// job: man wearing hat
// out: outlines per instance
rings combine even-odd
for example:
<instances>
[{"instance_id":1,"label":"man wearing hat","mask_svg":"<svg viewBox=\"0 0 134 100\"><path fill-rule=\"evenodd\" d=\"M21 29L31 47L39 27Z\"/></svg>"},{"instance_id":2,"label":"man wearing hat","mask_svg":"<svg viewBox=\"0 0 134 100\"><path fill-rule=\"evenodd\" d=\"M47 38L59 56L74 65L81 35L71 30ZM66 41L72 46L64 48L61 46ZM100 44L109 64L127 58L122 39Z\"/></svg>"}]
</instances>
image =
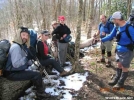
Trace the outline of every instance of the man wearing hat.
<instances>
[{"instance_id":1,"label":"man wearing hat","mask_svg":"<svg viewBox=\"0 0 134 100\"><path fill-rule=\"evenodd\" d=\"M60 23L60 25L55 29L54 30L52 33L52 34L56 34L56 38L58 39L58 55L61 66L63 66L63 67L68 65L66 63L65 65L67 51L68 43L65 42L64 38L69 34L71 34L71 32L67 25L65 23L65 17L63 16L59 16L58 19Z\"/></svg>"},{"instance_id":2,"label":"man wearing hat","mask_svg":"<svg viewBox=\"0 0 134 100\"><path fill-rule=\"evenodd\" d=\"M128 76L128 69L130 66L130 64L133 58L133 51L134 35L134 28L127 23L124 19L122 13L120 11L116 11L118 12L113 13L112 18L113 21L116 26L112 31L111 34L101 39L102 43L103 42L107 41L113 38L114 37L116 37L117 41L116 53L117 57L116 55L117 65L118 65L116 70L116 74L114 78L108 83L109 85L114 86L114 88L118 89L123 87L124 85L124 83ZM127 35L128 33L130 36L130 37Z\"/></svg>"},{"instance_id":3,"label":"man wearing hat","mask_svg":"<svg viewBox=\"0 0 134 100\"><path fill-rule=\"evenodd\" d=\"M20 34L17 35L17 38L15 35L15 41L14 39L13 43L10 48L9 52L8 59L4 73L4 76L10 80L15 81L21 81L28 80L32 81L32 82L36 88L36 94L38 97L47 98L45 97L50 97L50 95L44 92L45 88L44 90L43 84L42 77L40 73L38 72L33 71L29 70L25 70L32 64L31 59L34 59L33 55L30 53L29 48L30 43L29 39L30 37L29 33L30 34L27 28L22 27Z\"/></svg>"}]
</instances>

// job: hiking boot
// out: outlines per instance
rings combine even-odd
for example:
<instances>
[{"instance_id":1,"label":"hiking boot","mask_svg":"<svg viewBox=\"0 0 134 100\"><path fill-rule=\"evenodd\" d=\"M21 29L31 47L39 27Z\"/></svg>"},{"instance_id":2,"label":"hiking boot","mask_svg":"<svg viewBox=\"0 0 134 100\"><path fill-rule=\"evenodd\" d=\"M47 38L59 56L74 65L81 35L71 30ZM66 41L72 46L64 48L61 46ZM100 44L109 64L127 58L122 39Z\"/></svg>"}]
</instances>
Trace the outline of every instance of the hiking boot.
<instances>
[{"instance_id":1,"label":"hiking boot","mask_svg":"<svg viewBox=\"0 0 134 100\"><path fill-rule=\"evenodd\" d=\"M118 82L113 88L115 89L119 89L124 87L124 83L128 76L128 72L122 72L121 78L120 78Z\"/></svg>"},{"instance_id":2,"label":"hiking boot","mask_svg":"<svg viewBox=\"0 0 134 100\"><path fill-rule=\"evenodd\" d=\"M105 58L103 58L96 61L99 63L102 62L100 63L105 63Z\"/></svg>"},{"instance_id":3,"label":"hiking boot","mask_svg":"<svg viewBox=\"0 0 134 100\"><path fill-rule=\"evenodd\" d=\"M48 93L43 92L45 91L39 92L37 91L36 94L37 97L46 98L50 98L52 96Z\"/></svg>"},{"instance_id":4,"label":"hiking boot","mask_svg":"<svg viewBox=\"0 0 134 100\"><path fill-rule=\"evenodd\" d=\"M116 74L114 78L110 81L108 83L109 85L114 86L116 84L117 84L118 81L121 75L122 71L122 69L117 68L116 70Z\"/></svg>"},{"instance_id":5,"label":"hiking boot","mask_svg":"<svg viewBox=\"0 0 134 100\"><path fill-rule=\"evenodd\" d=\"M60 76L63 77L68 75L68 72L64 71L60 73Z\"/></svg>"},{"instance_id":6,"label":"hiking boot","mask_svg":"<svg viewBox=\"0 0 134 100\"><path fill-rule=\"evenodd\" d=\"M111 61L109 61L106 63L106 67L111 67L112 65L111 66Z\"/></svg>"}]
</instances>

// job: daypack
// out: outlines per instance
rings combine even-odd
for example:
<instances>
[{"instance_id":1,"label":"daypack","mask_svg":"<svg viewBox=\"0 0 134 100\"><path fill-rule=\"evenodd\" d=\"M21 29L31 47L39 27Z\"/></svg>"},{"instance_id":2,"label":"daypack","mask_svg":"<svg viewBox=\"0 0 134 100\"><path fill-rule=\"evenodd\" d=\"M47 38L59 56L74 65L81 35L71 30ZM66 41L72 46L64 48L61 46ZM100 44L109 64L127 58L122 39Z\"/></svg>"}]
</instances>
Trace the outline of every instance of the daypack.
<instances>
[{"instance_id":1,"label":"daypack","mask_svg":"<svg viewBox=\"0 0 134 100\"><path fill-rule=\"evenodd\" d=\"M0 77L2 74L3 70L6 65L7 60L8 56L7 57L11 44L8 40L4 39L0 41Z\"/></svg>"},{"instance_id":2,"label":"daypack","mask_svg":"<svg viewBox=\"0 0 134 100\"><path fill-rule=\"evenodd\" d=\"M37 38L37 34L33 29L29 29L30 35L30 46L31 46L35 48L36 48Z\"/></svg>"},{"instance_id":3,"label":"daypack","mask_svg":"<svg viewBox=\"0 0 134 100\"><path fill-rule=\"evenodd\" d=\"M114 25L114 24L111 19L112 19L112 16L110 16L107 21L108 26L107 24L106 27L104 28L107 28L110 32L110 25ZM102 23L100 23L99 27L99 31L102 25Z\"/></svg>"},{"instance_id":4,"label":"daypack","mask_svg":"<svg viewBox=\"0 0 134 100\"><path fill-rule=\"evenodd\" d=\"M64 39L65 42L67 43L71 41L72 39L72 37L69 33Z\"/></svg>"},{"instance_id":5,"label":"daypack","mask_svg":"<svg viewBox=\"0 0 134 100\"><path fill-rule=\"evenodd\" d=\"M74 58L75 52L75 43L73 42L69 42L67 50L67 53L73 58ZM81 58L84 57L84 54L81 50L79 53L79 57Z\"/></svg>"}]
</instances>

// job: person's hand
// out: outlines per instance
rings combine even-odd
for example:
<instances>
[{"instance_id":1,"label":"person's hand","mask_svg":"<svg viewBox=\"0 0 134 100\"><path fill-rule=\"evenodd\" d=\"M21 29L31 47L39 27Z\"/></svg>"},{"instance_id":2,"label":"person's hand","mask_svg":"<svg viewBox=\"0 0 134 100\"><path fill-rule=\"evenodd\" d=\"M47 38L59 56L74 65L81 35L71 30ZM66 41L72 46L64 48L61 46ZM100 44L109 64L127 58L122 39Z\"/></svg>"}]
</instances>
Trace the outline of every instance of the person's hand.
<instances>
[{"instance_id":1,"label":"person's hand","mask_svg":"<svg viewBox=\"0 0 134 100\"><path fill-rule=\"evenodd\" d=\"M63 37L64 38L68 35L66 34L64 34Z\"/></svg>"},{"instance_id":2,"label":"person's hand","mask_svg":"<svg viewBox=\"0 0 134 100\"><path fill-rule=\"evenodd\" d=\"M102 32L102 36L105 36L107 34L104 32Z\"/></svg>"},{"instance_id":3,"label":"person's hand","mask_svg":"<svg viewBox=\"0 0 134 100\"><path fill-rule=\"evenodd\" d=\"M60 40L63 40L63 37L61 37Z\"/></svg>"},{"instance_id":4,"label":"person's hand","mask_svg":"<svg viewBox=\"0 0 134 100\"><path fill-rule=\"evenodd\" d=\"M96 36L96 32L93 36L94 39Z\"/></svg>"}]
</instances>

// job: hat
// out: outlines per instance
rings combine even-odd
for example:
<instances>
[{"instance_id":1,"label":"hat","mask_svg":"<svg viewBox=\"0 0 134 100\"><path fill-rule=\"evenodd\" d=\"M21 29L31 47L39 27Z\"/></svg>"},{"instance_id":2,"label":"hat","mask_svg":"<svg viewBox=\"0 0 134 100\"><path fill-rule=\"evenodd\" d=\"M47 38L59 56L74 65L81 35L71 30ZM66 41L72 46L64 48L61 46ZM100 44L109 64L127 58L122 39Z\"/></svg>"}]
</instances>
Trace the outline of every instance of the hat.
<instances>
[{"instance_id":1,"label":"hat","mask_svg":"<svg viewBox=\"0 0 134 100\"><path fill-rule=\"evenodd\" d=\"M30 33L27 27L20 27L21 30L20 33L25 32L29 34L30 34Z\"/></svg>"},{"instance_id":2,"label":"hat","mask_svg":"<svg viewBox=\"0 0 134 100\"><path fill-rule=\"evenodd\" d=\"M51 24L51 25L58 24L56 21L53 21Z\"/></svg>"},{"instance_id":3,"label":"hat","mask_svg":"<svg viewBox=\"0 0 134 100\"><path fill-rule=\"evenodd\" d=\"M64 16L60 16L59 15L58 20L65 20L65 17Z\"/></svg>"},{"instance_id":4,"label":"hat","mask_svg":"<svg viewBox=\"0 0 134 100\"><path fill-rule=\"evenodd\" d=\"M119 11L115 12L114 12L112 16L112 19L121 19L122 17L122 13Z\"/></svg>"},{"instance_id":5,"label":"hat","mask_svg":"<svg viewBox=\"0 0 134 100\"><path fill-rule=\"evenodd\" d=\"M41 32L41 34L50 35L49 31L47 30L45 30Z\"/></svg>"}]
</instances>

